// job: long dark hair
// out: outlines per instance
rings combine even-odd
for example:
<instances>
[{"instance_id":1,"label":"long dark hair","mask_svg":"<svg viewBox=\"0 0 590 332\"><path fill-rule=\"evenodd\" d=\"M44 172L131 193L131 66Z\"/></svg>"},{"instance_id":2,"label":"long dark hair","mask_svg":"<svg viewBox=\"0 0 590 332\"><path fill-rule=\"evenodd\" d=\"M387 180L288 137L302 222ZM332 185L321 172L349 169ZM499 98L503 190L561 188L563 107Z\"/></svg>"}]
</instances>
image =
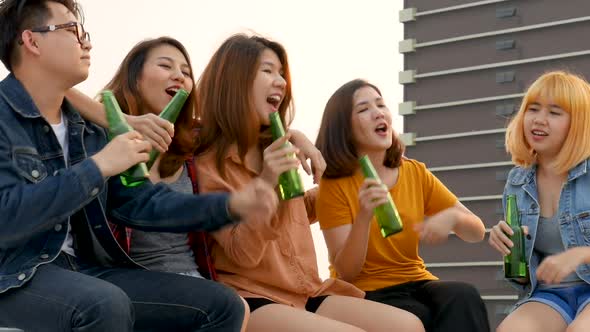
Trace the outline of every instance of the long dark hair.
<instances>
[{"instance_id":1,"label":"long dark hair","mask_svg":"<svg viewBox=\"0 0 590 332\"><path fill-rule=\"evenodd\" d=\"M353 143L352 128L353 96L355 92L364 87L369 87L373 89L382 97L381 91L374 85L362 79L355 79L338 88L330 98L326 104L315 146L319 149L326 161L327 167L322 176L328 178L338 178L352 175L359 166L358 160L359 156ZM404 150L403 144L394 133L391 147L386 150L386 154L384 160L384 165L391 168L399 167Z\"/></svg>"},{"instance_id":2,"label":"long dark hair","mask_svg":"<svg viewBox=\"0 0 590 332\"><path fill-rule=\"evenodd\" d=\"M260 57L264 50L269 49L276 53L282 65L283 77L287 83L284 93L284 98L278 110L283 123L292 118L293 110L289 66L286 52L282 45L278 43L259 36L249 36L242 34L236 34L227 39L214 54L205 69L197 84L197 113L201 118L200 141L196 153L199 154L214 149L216 156L216 166L224 178L223 162L229 148L233 144L237 144L239 157L243 160L248 150L255 144L266 145L272 141L268 130L260 132L260 124L252 96L252 88L260 63Z\"/></svg>"},{"instance_id":3,"label":"long dark hair","mask_svg":"<svg viewBox=\"0 0 590 332\"><path fill-rule=\"evenodd\" d=\"M188 53L183 45L177 40L170 37L161 37L154 39L149 39L136 44L124 59L111 81L106 85L105 89L112 90L123 112L132 115L140 115L145 114L145 109L138 85L146 59L150 51L161 45L169 45L179 50L184 56L190 68L190 77L194 81L191 62ZM175 124L175 135L167 152L163 154L158 167L159 174L163 178L173 175L181 166L187 155L191 155L195 148L195 120L193 119L195 103L195 88L193 84L193 88Z\"/></svg>"}]
</instances>

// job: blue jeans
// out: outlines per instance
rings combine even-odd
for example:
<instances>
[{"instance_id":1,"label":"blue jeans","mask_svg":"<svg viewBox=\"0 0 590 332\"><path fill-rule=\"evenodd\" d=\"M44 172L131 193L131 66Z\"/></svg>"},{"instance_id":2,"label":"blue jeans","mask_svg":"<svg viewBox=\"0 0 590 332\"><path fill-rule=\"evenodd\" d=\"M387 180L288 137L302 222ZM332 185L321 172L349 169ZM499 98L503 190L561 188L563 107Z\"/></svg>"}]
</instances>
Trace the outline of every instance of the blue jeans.
<instances>
[{"instance_id":1,"label":"blue jeans","mask_svg":"<svg viewBox=\"0 0 590 332\"><path fill-rule=\"evenodd\" d=\"M11 289L0 295L0 326L18 327L27 331L239 331L244 317L244 306L238 295L231 289L213 281L175 274L134 269L107 268L85 263L74 257L61 253L54 262L40 266L33 279L20 288Z\"/></svg>"},{"instance_id":2,"label":"blue jeans","mask_svg":"<svg viewBox=\"0 0 590 332\"><path fill-rule=\"evenodd\" d=\"M547 305L559 313L563 318L567 325L571 324L576 317L590 302L590 285L584 283L572 286L548 288L537 288L530 297L517 305L521 305L528 302L539 302Z\"/></svg>"}]
</instances>

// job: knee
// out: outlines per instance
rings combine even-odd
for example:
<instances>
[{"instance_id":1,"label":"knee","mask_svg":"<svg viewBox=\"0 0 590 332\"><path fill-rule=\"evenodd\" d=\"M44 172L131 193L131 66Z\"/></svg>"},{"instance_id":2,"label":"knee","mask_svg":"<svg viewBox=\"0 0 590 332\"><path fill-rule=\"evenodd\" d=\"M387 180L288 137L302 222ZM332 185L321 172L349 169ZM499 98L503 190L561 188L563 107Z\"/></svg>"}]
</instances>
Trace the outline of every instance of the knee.
<instances>
[{"instance_id":1,"label":"knee","mask_svg":"<svg viewBox=\"0 0 590 332\"><path fill-rule=\"evenodd\" d=\"M133 305L130 299L124 291L117 287L113 286L109 290L106 294L103 294L104 297L96 303L96 307L97 311L106 316L114 320L118 320L123 321L129 320L133 321L133 317L134 313L133 309Z\"/></svg>"},{"instance_id":2,"label":"knee","mask_svg":"<svg viewBox=\"0 0 590 332\"><path fill-rule=\"evenodd\" d=\"M406 307L403 309L390 306L389 310L380 319L386 326L395 327L394 330L398 331L424 332L426 330L426 326L430 323L431 319L430 310L424 306L423 307L419 306Z\"/></svg>"},{"instance_id":3,"label":"knee","mask_svg":"<svg viewBox=\"0 0 590 332\"><path fill-rule=\"evenodd\" d=\"M217 317L213 317L218 323L222 321L231 325L235 322L235 326L241 326L247 323L247 320L249 316L249 309L245 300L241 297L232 289L221 284L215 284L216 288L214 292L215 296L214 310L212 312L217 313Z\"/></svg>"},{"instance_id":4,"label":"knee","mask_svg":"<svg viewBox=\"0 0 590 332\"><path fill-rule=\"evenodd\" d=\"M228 287L221 284L216 284L220 287L216 292L219 301L221 305L229 311L236 312L239 316L243 316L247 307L249 311L248 303L232 289Z\"/></svg>"},{"instance_id":5,"label":"knee","mask_svg":"<svg viewBox=\"0 0 590 332\"><path fill-rule=\"evenodd\" d=\"M117 287L113 287L113 289L109 292L108 297L103 304L100 305L112 316L117 317L121 319L125 319L132 318L134 314L133 305L130 299L124 291Z\"/></svg>"},{"instance_id":6,"label":"knee","mask_svg":"<svg viewBox=\"0 0 590 332\"><path fill-rule=\"evenodd\" d=\"M86 309L81 313L84 315L102 321L118 322L125 325L132 324L134 319L134 315L133 304L125 292L119 288L113 285L109 285L96 291L96 296L87 297L87 304Z\"/></svg>"},{"instance_id":7,"label":"knee","mask_svg":"<svg viewBox=\"0 0 590 332\"><path fill-rule=\"evenodd\" d=\"M504 319L495 330L497 332L505 332L520 331L524 331L519 326L512 324L511 324L505 319Z\"/></svg>"},{"instance_id":8,"label":"knee","mask_svg":"<svg viewBox=\"0 0 590 332\"><path fill-rule=\"evenodd\" d=\"M401 317L395 322L398 323L399 329L401 331L426 332L425 331L425 327L421 319L415 315L409 312L405 312L408 313Z\"/></svg>"},{"instance_id":9,"label":"knee","mask_svg":"<svg viewBox=\"0 0 590 332\"><path fill-rule=\"evenodd\" d=\"M479 304L483 305L483 301L479 292L473 285L467 283L459 282L455 282L449 285L449 293L453 294L453 297L457 300L459 300L466 305L474 305Z\"/></svg>"},{"instance_id":10,"label":"knee","mask_svg":"<svg viewBox=\"0 0 590 332\"><path fill-rule=\"evenodd\" d=\"M421 327L415 331L420 331L425 329L429 331L432 327L433 316L430 309L424 305L419 305L413 306L406 306L403 310L407 312L413 318L415 317L419 323L417 326ZM408 322L412 325L413 319L409 319Z\"/></svg>"},{"instance_id":11,"label":"knee","mask_svg":"<svg viewBox=\"0 0 590 332\"><path fill-rule=\"evenodd\" d=\"M522 323L520 320L510 319L514 317L507 316L498 326L495 331L498 332L511 332L515 331L524 332L530 332L538 330L538 326L530 326L530 324Z\"/></svg>"},{"instance_id":12,"label":"knee","mask_svg":"<svg viewBox=\"0 0 590 332\"><path fill-rule=\"evenodd\" d=\"M479 292L476 287L470 284L466 283L457 283L455 287L455 291L463 297L466 298L476 298L481 301L481 297Z\"/></svg>"}]
</instances>

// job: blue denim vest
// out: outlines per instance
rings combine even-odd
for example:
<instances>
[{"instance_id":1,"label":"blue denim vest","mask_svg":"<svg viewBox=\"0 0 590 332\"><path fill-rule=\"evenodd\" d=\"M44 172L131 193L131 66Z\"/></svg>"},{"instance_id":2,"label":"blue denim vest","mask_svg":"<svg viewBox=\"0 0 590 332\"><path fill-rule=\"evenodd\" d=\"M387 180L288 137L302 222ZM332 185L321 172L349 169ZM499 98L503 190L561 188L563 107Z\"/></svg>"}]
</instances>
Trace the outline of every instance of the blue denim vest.
<instances>
[{"instance_id":1,"label":"blue denim vest","mask_svg":"<svg viewBox=\"0 0 590 332\"><path fill-rule=\"evenodd\" d=\"M565 249L590 245L590 176L588 159L583 161L569 171L567 181L563 187L561 192L558 210L556 214L559 225L561 238ZM536 165L529 168L514 167L509 173L503 196L503 203L505 207L507 194L516 194L522 226L528 226L530 236L525 238L525 252L529 266L530 283L526 285L513 284L521 293L523 300L529 297L536 288L538 284L536 273L540 260L533 250L536 237L537 228L540 212L536 180ZM576 270L578 277L590 284L590 265L582 264Z\"/></svg>"},{"instance_id":2,"label":"blue denim vest","mask_svg":"<svg viewBox=\"0 0 590 332\"><path fill-rule=\"evenodd\" d=\"M19 287L32 278L38 266L51 262L56 258L66 237L67 226L71 216L80 210L92 234L92 252L97 263L106 266L137 266L120 247L110 231L107 220L130 227L150 231L185 232L195 230L211 231L234 222L227 210L228 194L195 195L176 193L163 184L152 185L149 181L135 188L125 188L117 177L104 179L94 161L88 158L102 149L107 144L107 136L103 129L82 119L66 100L61 107L67 121L69 149L68 163L66 167L61 147L50 126L41 115L30 96L20 82L11 74L0 82L0 294L11 288Z\"/></svg>"}]
</instances>

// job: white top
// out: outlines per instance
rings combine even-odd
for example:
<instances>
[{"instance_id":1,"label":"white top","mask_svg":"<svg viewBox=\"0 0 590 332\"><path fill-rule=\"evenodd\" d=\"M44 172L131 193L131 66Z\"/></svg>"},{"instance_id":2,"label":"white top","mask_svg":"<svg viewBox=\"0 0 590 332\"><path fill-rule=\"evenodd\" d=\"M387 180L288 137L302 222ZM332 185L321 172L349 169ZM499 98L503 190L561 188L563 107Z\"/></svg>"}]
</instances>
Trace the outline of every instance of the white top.
<instances>
[{"instance_id":1,"label":"white top","mask_svg":"<svg viewBox=\"0 0 590 332\"><path fill-rule=\"evenodd\" d=\"M69 148L68 150L67 129L67 121L64 116L63 111L61 117L61 122L58 124L51 124L51 127L62 149L66 166L67 168L68 162L68 156ZM70 255L75 256L73 245L73 238L71 234L71 227L69 221L68 223L67 235L65 241L62 245L61 250Z\"/></svg>"}]
</instances>

